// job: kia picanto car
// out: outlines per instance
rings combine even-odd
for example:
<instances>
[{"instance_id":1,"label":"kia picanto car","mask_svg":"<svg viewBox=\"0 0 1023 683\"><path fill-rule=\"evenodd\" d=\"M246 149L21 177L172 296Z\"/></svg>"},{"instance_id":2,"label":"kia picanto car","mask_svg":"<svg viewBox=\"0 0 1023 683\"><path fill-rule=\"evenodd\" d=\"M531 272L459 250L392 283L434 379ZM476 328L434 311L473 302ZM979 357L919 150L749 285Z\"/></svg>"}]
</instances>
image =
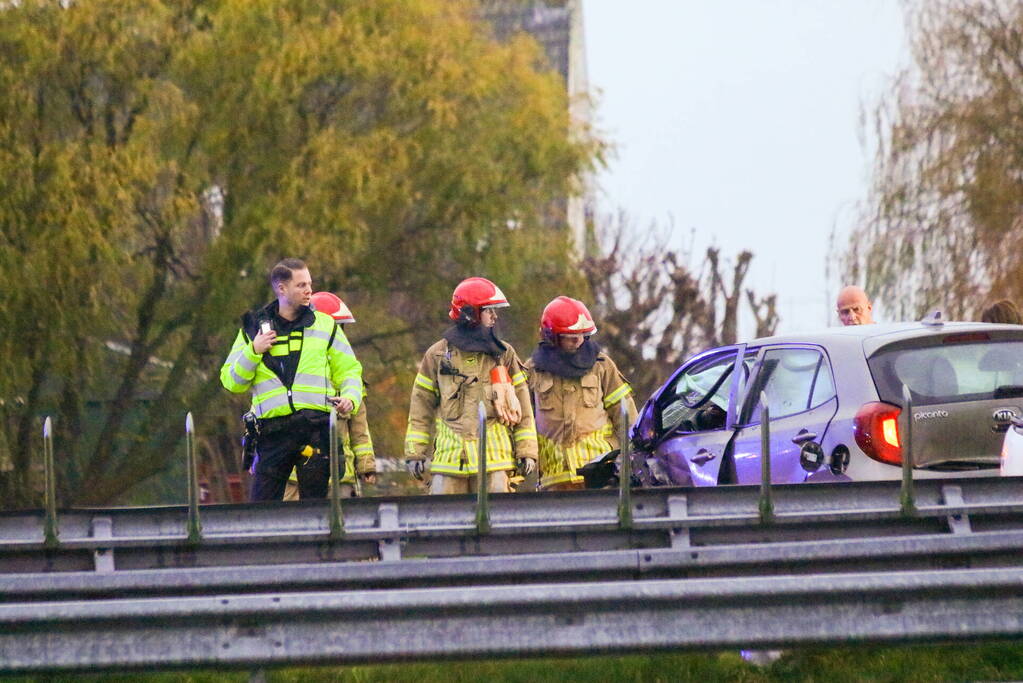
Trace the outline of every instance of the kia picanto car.
<instances>
[{"instance_id":1,"label":"kia picanto car","mask_svg":"<svg viewBox=\"0 0 1023 683\"><path fill-rule=\"evenodd\" d=\"M1023 416L1023 326L931 321L914 323L839 327L813 333L757 339L748 343L711 349L688 359L646 403L632 429L634 483L645 485L686 485L755 484L761 480L761 394L765 394L769 413L771 477L773 483L813 481L899 479L907 424L912 421L911 449L915 477L998 476L1002 440L1014 417ZM903 384L912 397L912 415L904 409Z\"/></svg>"}]
</instances>

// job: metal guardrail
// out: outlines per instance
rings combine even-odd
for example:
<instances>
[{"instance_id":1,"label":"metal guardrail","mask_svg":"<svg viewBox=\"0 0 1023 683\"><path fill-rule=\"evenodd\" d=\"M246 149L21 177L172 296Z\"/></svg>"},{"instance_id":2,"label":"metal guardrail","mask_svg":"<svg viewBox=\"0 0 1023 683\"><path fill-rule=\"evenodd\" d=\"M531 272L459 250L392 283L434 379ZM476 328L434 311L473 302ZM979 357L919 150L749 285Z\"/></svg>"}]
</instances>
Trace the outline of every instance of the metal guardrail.
<instances>
[{"instance_id":1,"label":"metal guardrail","mask_svg":"<svg viewBox=\"0 0 1023 683\"><path fill-rule=\"evenodd\" d=\"M335 486L324 501L199 506L191 439L187 439L189 504L156 508L61 509L50 492L44 509L0 513L0 672L68 671L189 666L235 666L647 650L677 648L763 647L1023 636L1023 478L912 479L912 469L902 481L772 485L765 465L760 486L631 489L628 447L624 447L618 490L490 495L483 447L476 495L339 500ZM52 442L46 453L48 493L52 482ZM332 443L332 472L337 472L338 455Z\"/></svg>"},{"instance_id":2,"label":"metal guardrail","mask_svg":"<svg viewBox=\"0 0 1023 683\"><path fill-rule=\"evenodd\" d=\"M565 581L582 582L739 577L744 579L777 575L829 574L874 571L913 571L1023 567L1023 530L897 537L709 546L680 549L652 549L449 558L370 562L338 562L135 570L106 573L86 572L49 572L0 575L0 603L63 600L113 599L119 596L143 597L207 595L225 593L295 592L494 585L519 585Z\"/></svg>"},{"instance_id":3,"label":"metal guardrail","mask_svg":"<svg viewBox=\"0 0 1023 683\"><path fill-rule=\"evenodd\" d=\"M11 672L194 666L214 667L309 663L348 663L423 659L744 647L762 648L841 643L875 643L1019 636L1023 629L1023 569L831 575L824 581L811 577L764 577L754 582L717 579L558 584L307 593L0 605L0 670Z\"/></svg>"},{"instance_id":4,"label":"metal guardrail","mask_svg":"<svg viewBox=\"0 0 1023 683\"><path fill-rule=\"evenodd\" d=\"M773 515L769 524L762 521L758 487L676 488L637 489L631 492L632 527L620 528L619 491L607 490L491 495L489 533L479 534L475 495L346 499L344 506L344 540L331 539L328 501L203 506L203 533L200 543L189 542L187 506L108 509L66 509L60 511L60 543L55 547L45 542L45 511L0 512L0 574L91 570L99 572L167 568L427 558L663 548L886 537L1015 529L1023 529L1023 478L992 478L916 481L916 512L905 516L899 502L900 482L863 482L772 486Z\"/></svg>"}]
</instances>

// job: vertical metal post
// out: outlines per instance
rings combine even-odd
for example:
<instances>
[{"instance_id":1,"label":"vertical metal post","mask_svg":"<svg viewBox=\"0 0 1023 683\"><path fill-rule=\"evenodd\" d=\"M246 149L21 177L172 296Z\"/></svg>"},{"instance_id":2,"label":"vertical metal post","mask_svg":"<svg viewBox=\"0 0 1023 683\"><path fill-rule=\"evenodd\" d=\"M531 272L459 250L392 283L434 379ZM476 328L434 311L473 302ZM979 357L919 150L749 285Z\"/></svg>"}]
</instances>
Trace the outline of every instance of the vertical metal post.
<instances>
[{"instance_id":1,"label":"vertical metal post","mask_svg":"<svg viewBox=\"0 0 1023 683\"><path fill-rule=\"evenodd\" d=\"M53 449L52 419L48 415L44 421L43 432L44 480L45 494L44 542L47 547L56 547L59 543L59 528L56 507L56 487L55 482L56 476Z\"/></svg>"},{"instance_id":2,"label":"vertical metal post","mask_svg":"<svg viewBox=\"0 0 1023 683\"><path fill-rule=\"evenodd\" d=\"M629 423L627 402L623 399L620 403L620 426L619 487L618 520L621 529L631 529L633 521L631 498L631 481L632 477L631 466L631 441L629 437Z\"/></svg>"},{"instance_id":3,"label":"vertical metal post","mask_svg":"<svg viewBox=\"0 0 1023 683\"><path fill-rule=\"evenodd\" d=\"M476 520L477 532L481 535L489 533L491 528L489 506L489 476L487 470L486 408L482 399L478 405L478 459Z\"/></svg>"},{"instance_id":4,"label":"vertical metal post","mask_svg":"<svg viewBox=\"0 0 1023 683\"><path fill-rule=\"evenodd\" d=\"M913 417L913 409L911 392L904 383L902 389L905 420L905 429L901 439L902 465L902 482L900 494L901 513L906 516L913 516L916 512L913 477L912 425Z\"/></svg>"},{"instance_id":5,"label":"vertical metal post","mask_svg":"<svg viewBox=\"0 0 1023 683\"><path fill-rule=\"evenodd\" d=\"M761 413L761 480L759 504L760 523L765 524L772 522L774 511L771 488L771 466L770 421L770 413L767 401L766 393L762 391L760 395Z\"/></svg>"},{"instance_id":6,"label":"vertical metal post","mask_svg":"<svg viewBox=\"0 0 1023 683\"><path fill-rule=\"evenodd\" d=\"M195 450L194 423L192 413L188 412L185 419L186 439L186 453L188 488L188 511L187 534L189 543L196 544L202 540L202 527L199 514L199 491L197 467L197 459Z\"/></svg>"},{"instance_id":7,"label":"vertical metal post","mask_svg":"<svg viewBox=\"0 0 1023 683\"><path fill-rule=\"evenodd\" d=\"M344 527L340 496L340 458L337 431L337 414L333 407L330 411L329 424L329 485L330 507L330 529L329 536L331 540L341 540L344 535Z\"/></svg>"},{"instance_id":8,"label":"vertical metal post","mask_svg":"<svg viewBox=\"0 0 1023 683\"><path fill-rule=\"evenodd\" d=\"M363 492L362 477L355 471L356 465L354 457L352 462L353 470L352 474L354 478L353 486L354 490L354 497L363 498ZM347 469L347 454L345 454L345 465ZM346 476L348 474L346 470Z\"/></svg>"}]
</instances>

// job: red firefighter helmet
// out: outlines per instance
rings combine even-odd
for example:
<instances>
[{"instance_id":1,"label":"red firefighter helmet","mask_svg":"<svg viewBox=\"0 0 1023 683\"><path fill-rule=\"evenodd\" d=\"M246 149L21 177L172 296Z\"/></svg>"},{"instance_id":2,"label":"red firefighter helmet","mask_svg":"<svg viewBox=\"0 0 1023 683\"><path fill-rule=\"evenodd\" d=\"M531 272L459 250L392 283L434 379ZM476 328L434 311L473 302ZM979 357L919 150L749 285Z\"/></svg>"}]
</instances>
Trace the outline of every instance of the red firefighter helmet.
<instances>
[{"instance_id":1,"label":"red firefighter helmet","mask_svg":"<svg viewBox=\"0 0 1023 683\"><path fill-rule=\"evenodd\" d=\"M469 306L473 309L471 322L478 323L480 312L485 309L492 308L508 307L509 303L501 290L491 281L482 277L470 277L459 283L453 291L449 316L453 320L457 320L461 317L463 307Z\"/></svg>"},{"instance_id":2,"label":"red firefighter helmet","mask_svg":"<svg viewBox=\"0 0 1023 683\"><path fill-rule=\"evenodd\" d=\"M347 305L337 296L331 292L321 291L314 293L311 297L311 303L314 309L332 316L337 323L354 323L355 319Z\"/></svg>"},{"instance_id":3,"label":"red firefighter helmet","mask_svg":"<svg viewBox=\"0 0 1023 683\"><path fill-rule=\"evenodd\" d=\"M550 302L544 309L541 319L541 331L544 336L552 340L559 334L574 334L591 335L596 332L596 326L590 313L586 307L581 301L565 296L559 296Z\"/></svg>"}]
</instances>

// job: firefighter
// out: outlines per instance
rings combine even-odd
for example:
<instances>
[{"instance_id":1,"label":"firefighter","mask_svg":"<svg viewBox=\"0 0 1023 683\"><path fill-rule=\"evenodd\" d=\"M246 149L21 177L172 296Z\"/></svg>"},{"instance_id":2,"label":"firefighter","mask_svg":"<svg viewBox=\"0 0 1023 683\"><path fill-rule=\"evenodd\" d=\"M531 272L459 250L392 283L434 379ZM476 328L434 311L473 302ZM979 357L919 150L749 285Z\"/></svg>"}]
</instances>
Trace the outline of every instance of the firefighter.
<instances>
[{"instance_id":1,"label":"firefighter","mask_svg":"<svg viewBox=\"0 0 1023 683\"><path fill-rule=\"evenodd\" d=\"M540 486L545 489L580 489L584 487L583 477L575 471L591 460L620 446L617 430L620 420L621 402L625 400L630 424L637 417L631 389L611 358L590 338L597 331L592 317L583 302L560 295L546 306L541 317L541 340L526 365L530 386L535 402L540 459Z\"/></svg>"},{"instance_id":2,"label":"firefighter","mask_svg":"<svg viewBox=\"0 0 1023 683\"><path fill-rule=\"evenodd\" d=\"M303 461L301 451L311 443L317 451L299 471L298 482L302 498L322 498L326 497L329 474L329 411L333 408L344 418L359 409L363 397L362 369L341 329L330 315L314 311L309 305L312 293L311 275L304 262L297 259L285 259L274 266L270 274L270 285L277 299L260 308L245 314L231 351L221 369L221 383L234 394L250 391L257 438L251 498L256 501L282 499L290 472Z\"/></svg>"},{"instance_id":3,"label":"firefighter","mask_svg":"<svg viewBox=\"0 0 1023 683\"><path fill-rule=\"evenodd\" d=\"M360 495L361 488L360 483L369 484L376 484L376 467L374 450L367 419L366 392L364 388L362 405L346 419L342 418L338 420L338 437L344 456L344 475L341 481L340 497L355 497ZM311 298L311 304L314 309L332 316L338 326L356 322L348 306L337 296L332 293L323 291L314 293ZM285 501L299 500L297 467L291 472L284 496ZM310 444L302 451L307 463L315 450Z\"/></svg>"},{"instance_id":4,"label":"firefighter","mask_svg":"<svg viewBox=\"0 0 1023 683\"><path fill-rule=\"evenodd\" d=\"M536 435L524 369L514 349L495 335L497 309L510 305L501 291L493 282L481 277L471 277L461 282L452 293L449 316L454 323L439 340L428 349L420 363L412 390L405 446L406 465L414 478L422 480L426 466L426 460L432 447L430 493L435 494L475 492L478 467L478 404L483 399L486 411L486 450L490 492L508 491L508 475L518 466L526 475L535 471L537 454Z\"/></svg>"}]
</instances>

